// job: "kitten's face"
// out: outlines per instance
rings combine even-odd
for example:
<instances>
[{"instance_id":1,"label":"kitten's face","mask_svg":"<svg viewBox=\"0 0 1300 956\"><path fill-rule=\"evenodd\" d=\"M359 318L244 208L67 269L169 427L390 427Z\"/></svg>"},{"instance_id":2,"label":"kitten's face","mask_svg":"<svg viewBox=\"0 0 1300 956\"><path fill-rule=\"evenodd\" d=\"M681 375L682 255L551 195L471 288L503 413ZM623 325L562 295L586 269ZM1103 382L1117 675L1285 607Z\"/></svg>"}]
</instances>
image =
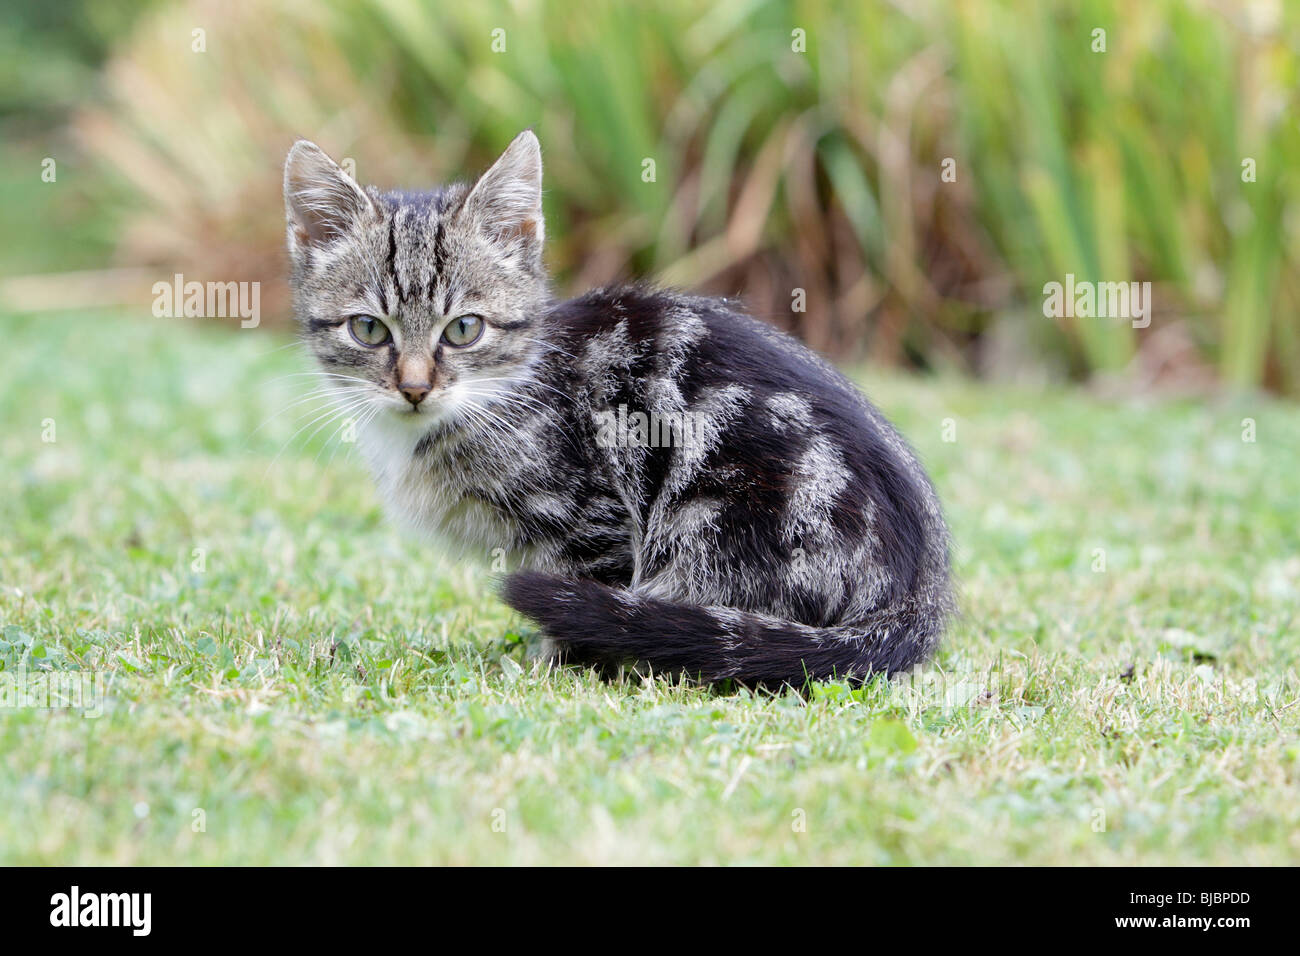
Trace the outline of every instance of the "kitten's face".
<instances>
[{"instance_id":1,"label":"kitten's face","mask_svg":"<svg viewBox=\"0 0 1300 956\"><path fill-rule=\"evenodd\" d=\"M356 419L383 414L419 430L491 402L492 394L509 392L510 381L523 375L538 353L535 333L529 329L547 300L547 283L540 259L544 227L540 199L540 151L534 134L525 131L472 187L456 185L421 195L362 190L317 147L302 140L293 147L286 162L285 191L295 304L303 335L328 377L327 382L357 403Z\"/></svg>"}]
</instances>

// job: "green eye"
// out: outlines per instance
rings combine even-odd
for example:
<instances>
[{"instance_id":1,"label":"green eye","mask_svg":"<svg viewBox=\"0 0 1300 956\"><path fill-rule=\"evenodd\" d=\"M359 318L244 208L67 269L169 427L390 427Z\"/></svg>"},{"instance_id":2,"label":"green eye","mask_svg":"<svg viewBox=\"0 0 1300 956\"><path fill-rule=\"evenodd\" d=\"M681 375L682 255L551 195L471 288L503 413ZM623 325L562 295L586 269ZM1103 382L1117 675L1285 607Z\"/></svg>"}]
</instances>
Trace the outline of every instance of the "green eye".
<instances>
[{"instance_id":1,"label":"green eye","mask_svg":"<svg viewBox=\"0 0 1300 956\"><path fill-rule=\"evenodd\" d=\"M357 315L349 319L348 326L352 335L359 343L368 347L376 347L385 343L390 340L391 334L387 326L379 319L366 315Z\"/></svg>"},{"instance_id":2,"label":"green eye","mask_svg":"<svg viewBox=\"0 0 1300 956\"><path fill-rule=\"evenodd\" d=\"M472 344L481 336L484 326L484 322L480 317L473 315L465 315L455 319L445 327L442 336L442 340L455 347L463 347Z\"/></svg>"}]
</instances>

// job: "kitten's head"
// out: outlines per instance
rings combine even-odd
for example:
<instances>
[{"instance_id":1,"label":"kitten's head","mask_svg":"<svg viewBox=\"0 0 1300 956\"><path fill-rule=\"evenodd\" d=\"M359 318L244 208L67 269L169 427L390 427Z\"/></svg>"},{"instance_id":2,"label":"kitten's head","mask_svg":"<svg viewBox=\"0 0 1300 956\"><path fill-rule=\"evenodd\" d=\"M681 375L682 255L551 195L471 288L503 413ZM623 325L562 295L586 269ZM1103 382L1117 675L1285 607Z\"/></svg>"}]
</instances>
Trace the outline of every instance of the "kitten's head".
<instances>
[{"instance_id":1,"label":"kitten's head","mask_svg":"<svg viewBox=\"0 0 1300 956\"><path fill-rule=\"evenodd\" d=\"M531 131L524 131L474 185L456 184L426 193L381 193L372 187L363 190L313 142L297 141L287 156L284 185L295 306L304 338L334 385L377 414L401 417L420 428L455 415L466 403L484 405L484 395L505 390L510 380L522 375L539 352L533 325L549 296L542 260L541 160L539 143Z\"/></svg>"}]
</instances>

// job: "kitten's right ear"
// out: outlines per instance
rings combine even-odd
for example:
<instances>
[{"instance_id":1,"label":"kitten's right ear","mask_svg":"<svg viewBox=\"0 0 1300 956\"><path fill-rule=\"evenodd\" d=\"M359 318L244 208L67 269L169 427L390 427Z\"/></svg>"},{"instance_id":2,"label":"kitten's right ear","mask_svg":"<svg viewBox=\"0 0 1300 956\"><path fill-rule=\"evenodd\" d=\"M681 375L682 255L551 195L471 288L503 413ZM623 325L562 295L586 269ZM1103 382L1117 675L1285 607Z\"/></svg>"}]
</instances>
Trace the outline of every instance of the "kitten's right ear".
<instances>
[{"instance_id":1,"label":"kitten's right ear","mask_svg":"<svg viewBox=\"0 0 1300 956\"><path fill-rule=\"evenodd\" d=\"M295 255L302 249L323 245L340 236L345 235L373 209L372 201L347 174L315 144L306 140L299 140L293 145L286 159L284 179L284 191L290 248Z\"/></svg>"},{"instance_id":2,"label":"kitten's right ear","mask_svg":"<svg viewBox=\"0 0 1300 956\"><path fill-rule=\"evenodd\" d=\"M460 214L472 218L492 239L524 250L531 261L539 265L544 234L541 187L542 171L540 145L536 136L531 130L523 130L509 145L493 165L479 178L463 201Z\"/></svg>"}]
</instances>

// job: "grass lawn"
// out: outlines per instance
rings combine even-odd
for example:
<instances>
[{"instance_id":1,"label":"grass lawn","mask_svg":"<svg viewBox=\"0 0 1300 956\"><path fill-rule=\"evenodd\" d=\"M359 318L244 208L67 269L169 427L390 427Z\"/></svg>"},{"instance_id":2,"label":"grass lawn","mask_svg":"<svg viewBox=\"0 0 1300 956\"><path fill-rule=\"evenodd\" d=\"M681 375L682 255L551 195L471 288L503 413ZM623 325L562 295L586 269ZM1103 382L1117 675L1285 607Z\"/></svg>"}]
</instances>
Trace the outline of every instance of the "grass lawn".
<instances>
[{"instance_id":1,"label":"grass lawn","mask_svg":"<svg viewBox=\"0 0 1300 956\"><path fill-rule=\"evenodd\" d=\"M291 438L296 409L258 426L302 391L304 360L276 334L95 314L0 318L0 660L7 675L83 670L103 682L102 716L14 704L0 712L0 863L1042 863L1300 863L1300 418L1295 407L1251 396L1216 402L1105 402L1078 391L1015 389L864 373L868 391L914 442L934 476L953 526L964 613L933 663L913 679L858 690L823 684L806 700L548 670L528 659L532 630L494 599L490 555L457 561L392 529L351 446ZM1254 419L1255 442L1243 441L1244 418Z\"/></svg>"}]
</instances>

